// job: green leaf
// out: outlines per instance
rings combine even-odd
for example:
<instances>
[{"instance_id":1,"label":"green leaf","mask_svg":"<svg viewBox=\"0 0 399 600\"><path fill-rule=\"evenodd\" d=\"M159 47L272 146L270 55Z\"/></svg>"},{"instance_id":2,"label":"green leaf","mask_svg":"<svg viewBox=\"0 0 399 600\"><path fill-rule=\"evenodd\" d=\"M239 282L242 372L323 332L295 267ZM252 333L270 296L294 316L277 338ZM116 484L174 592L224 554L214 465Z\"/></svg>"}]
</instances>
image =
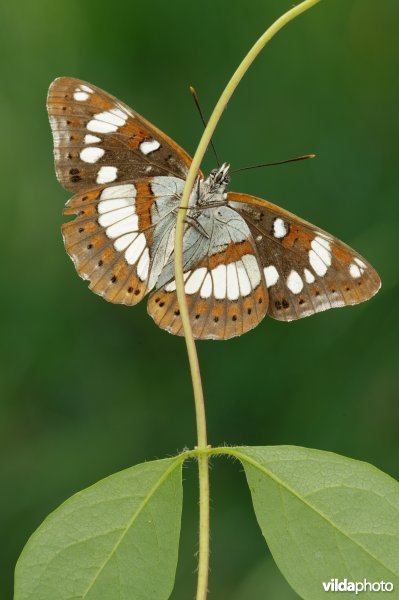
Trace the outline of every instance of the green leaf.
<instances>
[{"instance_id":1,"label":"green leaf","mask_svg":"<svg viewBox=\"0 0 399 600\"><path fill-rule=\"evenodd\" d=\"M32 536L23 550L16 567L15 591L14 600L155 600L169 598L173 587L177 562L182 507L181 456L171 459L159 460L138 465L111 476L74 495L49 516Z\"/></svg>"},{"instance_id":2,"label":"green leaf","mask_svg":"<svg viewBox=\"0 0 399 600\"><path fill-rule=\"evenodd\" d=\"M326 452L297 447L243 447L231 449L233 455L240 459L244 467L251 492L256 516L264 536L278 566L295 591L306 600L318 600L324 596L323 582L327 583L333 578L350 581L391 582L395 590L399 590L399 486L397 482L371 465ZM342 598L354 598L354 592L341 593ZM376 594L364 592L361 597L372 598Z\"/></svg>"},{"instance_id":3,"label":"green leaf","mask_svg":"<svg viewBox=\"0 0 399 600\"><path fill-rule=\"evenodd\" d=\"M238 582L234 594L228 600L258 600L262 599L281 600L299 600L299 596L295 593L281 574L272 558L268 556L253 566L242 581Z\"/></svg>"}]
</instances>

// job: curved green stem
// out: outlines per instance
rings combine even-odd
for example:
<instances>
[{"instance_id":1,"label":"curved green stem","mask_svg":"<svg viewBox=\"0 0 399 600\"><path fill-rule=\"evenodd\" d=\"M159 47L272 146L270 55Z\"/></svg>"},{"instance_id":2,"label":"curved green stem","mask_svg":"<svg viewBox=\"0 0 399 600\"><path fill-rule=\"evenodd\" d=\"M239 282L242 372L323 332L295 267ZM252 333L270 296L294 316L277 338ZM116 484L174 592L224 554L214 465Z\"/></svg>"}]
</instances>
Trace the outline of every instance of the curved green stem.
<instances>
[{"instance_id":1,"label":"curved green stem","mask_svg":"<svg viewBox=\"0 0 399 600\"><path fill-rule=\"evenodd\" d=\"M203 392L198 357L196 350L184 289L183 264L183 246L184 220L194 182L198 174L203 157L220 118L227 104L243 76L260 52L276 33L290 21L318 3L321 0L305 0L298 5L292 8L275 21L258 40L250 50L238 67L219 98L201 138L189 170L183 192L177 216L174 253L175 276L177 296L190 366L194 394L197 430L197 447L200 451L206 449L207 445L206 419ZM200 512L199 539L199 560L197 591L196 600L206 600L207 594L209 562L209 483L208 454L202 452L198 456L199 474Z\"/></svg>"}]
</instances>

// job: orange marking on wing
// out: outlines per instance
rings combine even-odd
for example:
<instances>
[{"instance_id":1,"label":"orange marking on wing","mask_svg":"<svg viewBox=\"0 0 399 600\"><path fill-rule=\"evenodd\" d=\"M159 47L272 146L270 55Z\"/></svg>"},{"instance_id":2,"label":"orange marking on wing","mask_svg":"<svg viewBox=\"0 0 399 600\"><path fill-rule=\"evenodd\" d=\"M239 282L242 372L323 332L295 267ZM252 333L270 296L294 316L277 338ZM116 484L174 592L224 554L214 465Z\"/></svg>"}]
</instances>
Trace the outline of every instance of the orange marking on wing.
<instances>
[{"instance_id":1,"label":"orange marking on wing","mask_svg":"<svg viewBox=\"0 0 399 600\"><path fill-rule=\"evenodd\" d=\"M98 230L98 226L96 222L92 220L85 222L80 223L78 219L73 220L75 221L71 221L62 225L62 232L65 238L67 249L75 243L95 234Z\"/></svg>"},{"instance_id":2,"label":"orange marking on wing","mask_svg":"<svg viewBox=\"0 0 399 600\"><path fill-rule=\"evenodd\" d=\"M311 248L311 240L312 238L307 231L302 228L295 225L290 225L289 232L285 237L281 239L282 245L287 248L293 248L296 244L300 244L301 248L308 250Z\"/></svg>"},{"instance_id":3,"label":"orange marking on wing","mask_svg":"<svg viewBox=\"0 0 399 600\"><path fill-rule=\"evenodd\" d=\"M98 189L93 189L86 192L74 195L73 197L69 199L63 211L65 215L77 214L80 210L84 209L88 205L97 202L100 195L103 190L102 188Z\"/></svg>"},{"instance_id":4,"label":"orange marking on wing","mask_svg":"<svg viewBox=\"0 0 399 600\"><path fill-rule=\"evenodd\" d=\"M339 246L334 244L333 246L332 244L332 251L334 255L337 259L345 264L349 265L353 260L353 256L346 251L345 248L343 248Z\"/></svg>"},{"instance_id":5,"label":"orange marking on wing","mask_svg":"<svg viewBox=\"0 0 399 600\"><path fill-rule=\"evenodd\" d=\"M136 188L137 192L136 197L136 212L139 216L140 226L140 230L147 229L152 225L151 209L154 201L154 196L151 189L150 183L151 182L147 181L136 182Z\"/></svg>"},{"instance_id":6,"label":"orange marking on wing","mask_svg":"<svg viewBox=\"0 0 399 600\"><path fill-rule=\"evenodd\" d=\"M235 262L239 260L241 256L248 254L254 254L254 250L253 246L250 242L246 240L245 242L239 243L230 242L229 246L224 250L216 254L212 255L207 259L201 261L198 266L209 266L210 271L222 263L226 265L232 262Z\"/></svg>"}]
</instances>

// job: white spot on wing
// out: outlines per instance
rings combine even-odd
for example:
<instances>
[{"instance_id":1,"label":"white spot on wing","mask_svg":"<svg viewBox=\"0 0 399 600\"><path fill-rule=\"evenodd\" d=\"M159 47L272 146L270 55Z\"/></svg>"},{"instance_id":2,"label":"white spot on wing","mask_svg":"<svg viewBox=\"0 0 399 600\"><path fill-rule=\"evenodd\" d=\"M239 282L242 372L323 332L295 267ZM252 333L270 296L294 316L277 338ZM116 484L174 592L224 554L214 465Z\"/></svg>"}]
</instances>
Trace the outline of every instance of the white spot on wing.
<instances>
[{"instance_id":1,"label":"white spot on wing","mask_svg":"<svg viewBox=\"0 0 399 600\"><path fill-rule=\"evenodd\" d=\"M322 238L319 234L315 239L318 243L322 245L328 250L332 249L331 248L331 245L329 241L327 240L325 236L323 237Z\"/></svg>"},{"instance_id":2,"label":"white spot on wing","mask_svg":"<svg viewBox=\"0 0 399 600\"><path fill-rule=\"evenodd\" d=\"M205 278L205 279L201 288L200 294L201 298L208 298L211 296L212 290L212 279L210 273L208 273Z\"/></svg>"},{"instance_id":3,"label":"white spot on wing","mask_svg":"<svg viewBox=\"0 0 399 600\"><path fill-rule=\"evenodd\" d=\"M112 239L117 238L124 234L138 231L138 219L137 215L132 215L108 227L106 231L107 236Z\"/></svg>"},{"instance_id":4,"label":"white spot on wing","mask_svg":"<svg viewBox=\"0 0 399 600\"><path fill-rule=\"evenodd\" d=\"M313 283L315 280L315 278L313 274L309 270L305 268L304 270L304 274L306 282L309 284Z\"/></svg>"},{"instance_id":5,"label":"white spot on wing","mask_svg":"<svg viewBox=\"0 0 399 600\"><path fill-rule=\"evenodd\" d=\"M261 280L261 275L256 257L252 254L247 254L242 257L242 261L246 269L249 279L251 283L252 289L255 289L259 284Z\"/></svg>"},{"instance_id":6,"label":"white spot on wing","mask_svg":"<svg viewBox=\"0 0 399 600\"><path fill-rule=\"evenodd\" d=\"M125 112L118 108L113 108L115 109L111 109L109 112L117 117L118 117L125 123L128 117L128 116Z\"/></svg>"},{"instance_id":7,"label":"white spot on wing","mask_svg":"<svg viewBox=\"0 0 399 600\"><path fill-rule=\"evenodd\" d=\"M74 92L74 99L77 101L84 101L88 99L89 98L89 94L83 91L79 91L79 88L76 89L78 90Z\"/></svg>"},{"instance_id":8,"label":"white spot on wing","mask_svg":"<svg viewBox=\"0 0 399 600\"><path fill-rule=\"evenodd\" d=\"M135 211L134 207L130 206L122 208L115 210L106 212L99 217L98 221L100 225L104 227L108 227L132 215L134 215Z\"/></svg>"},{"instance_id":9,"label":"white spot on wing","mask_svg":"<svg viewBox=\"0 0 399 600\"><path fill-rule=\"evenodd\" d=\"M84 142L87 146L87 144L98 143L102 141L99 137L91 135L92 134L86 134L84 140Z\"/></svg>"},{"instance_id":10,"label":"white spot on wing","mask_svg":"<svg viewBox=\"0 0 399 600\"><path fill-rule=\"evenodd\" d=\"M284 221L279 217L274 220L273 225L273 233L274 237L279 238L279 239L284 237L288 232L288 231L287 227Z\"/></svg>"},{"instance_id":11,"label":"white spot on wing","mask_svg":"<svg viewBox=\"0 0 399 600\"><path fill-rule=\"evenodd\" d=\"M160 148L160 144L157 140L153 139L151 140L146 140L142 142L139 146L140 151L144 154L147 155L152 152Z\"/></svg>"},{"instance_id":12,"label":"white spot on wing","mask_svg":"<svg viewBox=\"0 0 399 600\"><path fill-rule=\"evenodd\" d=\"M362 273L361 268L360 270L359 266L354 263L352 263L349 267L349 272L352 278L357 278L361 277Z\"/></svg>"},{"instance_id":13,"label":"white spot on wing","mask_svg":"<svg viewBox=\"0 0 399 600\"><path fill-rule=\"evenodd\" d=\"M264 268L264 272L266 283L266 284L268 288L276 284L279 278L279 274L275 266L274 265L270 265L270 266Z\"/></svg>"},{"instance_id":14,"label":"white spot on wing","mask_svg":"<svg viewBox=\"0 0 399 600\"><path fill-rule=\"evenodd\" d=\"M292 293L297 294L301 292L303 288L303 283L302 279L298 273L294 270L292 270L289 275L287 279L287 286Z\"/></svg>"},{"instance_id":15,"label":"white spot on wing","mask_svg":"<svg viewBox=\"0 0 399 600\"><path fill-rule=\"evenodd\" d=\"M94 115L94 120L104 122L118 127L122 127L125 123L127 119L127 115L118 109L111 109L110 111L106 111Z\"/></svg>"},{"instance_id":16,"label":"white spot on wing","mask_svg":"<svg viewBox=\"0 0 399 600\"><path fill-rule=\"evenodd\" d=\"M252 289L251 283L248 276L247 272L241 260L236 262L236 265L240 290L241 295L244 297L250 294Z\"/></svg>"},{"instance_id":17,"label":"white spot on wing","mask_svg":"<svg viewBox=\"0 0 399 600\"><path fill-rule=\"evenodd\" d=\"M365 263L360 259L357 257L355 257L355 261L362 271L364 271L367 267Z\"/></svg>"},{"instance_id":18,"label":"white spot on wing","mask_svg":"<svg viewBox=\"0 0 399 600\"><path fill-rule=\"evenodd\" d=\"M102 200L114 198L123 198L132 197L132 204L136 194L136 187L132 184L124 184L122 185L111 186L104 189L101 194L101 198Z\"/></svg>"},{"instance_id":19,"label":"white spot on wing","mask_svg":"<svg viewBox=\"0 0 399 600\"><path fill-rule=\"evenodd\" d=\"M176 282L173 280L165 286L165 291L168 292L172 292L176 290Z\"/></svg>"},{"instance_id":20,"label":"white spot on wing","mask_svg":"<svg viewBox=\"0 0 399 600\"><path fill-rule=\"evenodd\" d=\"M214 286L214 295L216 299L224 299L226 295L226 286L227 282L226 271L226 266L222 264L212 270L212 275Z\"/></svg>"},{"instance_id":21,"label":"white spot on wing","mask_svg":"<svg viewBox=\"0 0 399 600\"><path fill-rule=\"evenodd\" d=\"M84 162L93 164L94 163L98 160L104 155L105 151L104 149L96 147L87 147L89 148L84 148L80 153L80 157Z\"/></svg>"},{"instance_id":22,"label":"white spot on wing","mask_svg":"<svg viewBox=\"0 0 399 600\"><path fill-rule=\"evenodd\" d=\"M83 84L80 84L80 89L91 94L94 93L92 89L88 86Z\"/></svg>"},{"instance_id":23,"label":"white spot on wing","mask_svg":"<svg viewBox=\"0 0 399 600\"><path fill-rule=\"evenodd\" d=\"M116 239L114 243L114 248L118 251L122 251L126 249L134 240L137 236L139 234L135 233L130 233L122 236Z\"/></svg>"},{"instance_id":24,"label":"white spot on wing","mask_svg":"<svg viewBox=\"0 0 399 600\"><path fill-rule=\"evenodd\" d=\"M102 121L94 119L93 119L88 122L87 127L88 130L97 133L113 133L118 130L118 126Z\"/></svg>"},{"instance_id":25,"label":"white spot on wing","mask_svg":"<svg viewBox=\"0 0 399 600\"><path fill-rule=\"evenodd\" d=\"M320 277L324 276L327 271L328 267L327 266L316 252L313 249L308 252L309 257L309 261L311 266L316 273Z\"/></svg>"},{"instance_id":26,"label":"white spot on wing","mask_svg":"<svg viewBox=\"0 0 399 600\"><path fill-rule=\"evenodd\" d=\"M193 294L197 292L200 288L203 282L207 270L204 266L200 268L195 270L191 275L186 282L184 290L188 294Z\"/></svg>"},{"instance_id":27,"label":"white spot on wing","mask_svg":"<svg viewBox=\"0 0 399 600\"><path fill-rule=\"evenodd\" d=\"M234 262L227 265L227 295L228 299L232 301L238 299L239 295L239 285L236 267Z\"/></svg>"},{"instance_id":28,"label":"white spot on wing","mask_svg":"<svg viewBox=\"0 0 399 600\"><path fill-rule=\"evenodd\" d=\"M135 264L146 246L146 239L144 234L140 233L130 246L128 248L125 253L125 258L128 264Z\"/></svg>"},{"instance_id":29,"label":"white spot on wing","mask_svg":"<svg viewBox=\"0 0 399 600\"><path fill-rule=\"evenodd\" d=\"M317 235L314 240L312 240L311 244L311 248L316 252L327 267L331 265L331 253L330 246L329 242L322 238Z\"/></svg>"},{"instance_id":30,"label":"white spot on wing","mask_svg":"<svg viewBox=\"0 0 399 600\"><path fill-rule=\"evenodd\" d=\"M145 281L147 278L149 269L150 259L149 252L148 248L146 248L141 256L137 266L137 273L141 281ZM141 234L139 235L143 235L145 234Z\"/></svg>"},{"instance_id":31,"label":"white spot on wing","mask_svg":"<svg viewBox=\"0 0 399 600\"><path fill-rule=\"evenodd\" d=\"M100 214L126 207L131 206L133 207L133 214L135 211L134 205L134 201L127 198L121 198L119 199L107 200L99 202L97 209Z\"/></svg>"},{"instance_id":32,"label":"white spot on wing","mask_svg":"<svg viewBox=\"0 0 399 600\"><path fill-rule=\"evenodd\" d=\"M102 166L99 171L96 180L97 183L101 184L110 182L114 181L117 177L117 168L112 166Z\"/></svg>"}]
</instances>

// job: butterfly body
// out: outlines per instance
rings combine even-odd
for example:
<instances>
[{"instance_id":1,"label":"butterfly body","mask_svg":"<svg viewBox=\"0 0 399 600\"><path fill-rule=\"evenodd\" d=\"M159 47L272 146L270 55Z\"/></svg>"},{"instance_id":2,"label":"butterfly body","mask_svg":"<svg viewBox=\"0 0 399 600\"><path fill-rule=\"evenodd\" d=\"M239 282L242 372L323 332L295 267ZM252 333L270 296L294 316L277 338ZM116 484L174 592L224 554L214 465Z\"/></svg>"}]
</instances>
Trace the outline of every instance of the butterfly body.
<instances>
[{"instance_id":1,"label":"butterfly body","mask_svg":"<svg viewBox=\"0 0 399 600\"><path fill-rule=\"evenodd\" d=\"M112 302L133 306L151 291L147 309L158 325L174 334L183 334L174 279L174 244L176 216L191 159L176 143L134 111L105 92L87 83L71 78L59 78L49 88L48 109L54 138L56 173L62 185L76 194L67 202L65 214L75 214L76 218L62 226L65 245L81 277L90 280L90 289ZM280 320L293 320L334 307L363 302L379 290L380 280L374 269L356 252L329 234L275 205L248 195L228 192L229 166L225 163L206 178L200 172L191 194L186 214L183 242L183 265L186 296L195 337L202 339L226 339L243 333L256 326L266 314Z\"/></svg>"}]
</instances>

